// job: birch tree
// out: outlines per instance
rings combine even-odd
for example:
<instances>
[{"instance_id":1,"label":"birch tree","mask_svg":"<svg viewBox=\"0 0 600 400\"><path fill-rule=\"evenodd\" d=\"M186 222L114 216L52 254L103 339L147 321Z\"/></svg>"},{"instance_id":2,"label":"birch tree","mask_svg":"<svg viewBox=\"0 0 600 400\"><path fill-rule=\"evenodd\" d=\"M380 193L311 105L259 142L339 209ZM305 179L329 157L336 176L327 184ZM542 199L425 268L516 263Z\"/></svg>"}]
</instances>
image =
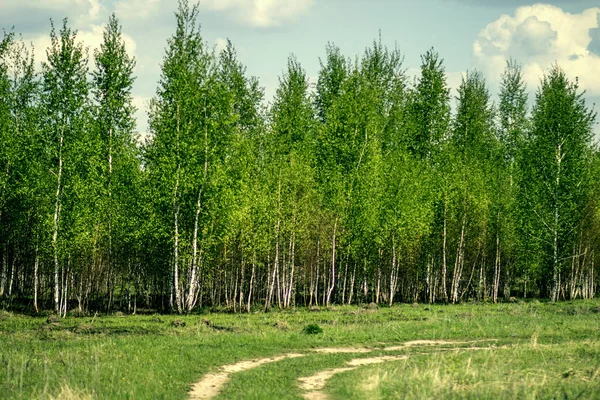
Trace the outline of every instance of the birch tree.
<instances>
[{"instance_id":1,"label":"birch tree","mask_svg":"<svg viewBox=\"0 0 600 400\"><path fill-rule=\"evenodd\" d=\"M410 138L409 148L416 154L423 158L431 158L433 152L439 149L441 142L449 134L450 114L450 90L447 85L443 60L434 49L429 49L421 58L420 75L415 86L409 107L413 125L413 132Z\"/></svg>"},{"instance_id":2,"label":"birch tree","mask_svg":"<svg viewBox=\"0 0 600 400\"><path fill-rule=\"evenodd\" d=\"M489 227L489 195L486 184L490 169L490 160L496 145L494 131L494 110L490 100L490 96L482 74L476 70L465 75L458 90L456 117L453 122L452 149L455 153L453 166L454 172L457 202L454 209L456 221L455 233L456 247L450 294L450 301L455 304L463 294L461 288L465 263L469 251L476 260L471 260L473 267L471 276L475 274L475 266L479 266L477 296L482 299L486 296L487 280L486 258L484 254Z\"/></svg>"},{"instance_id":3,"label":"birch tree","mask_svg":"<svg viewBox=\"0 0 600 400\"><path fill-rule=\"evenodd\" d=\"M127 183L136 180L131 176L137 165L134 131L135 126L133 101L131 92L134 81L133 70L135 66L135 59L127 54L118 19L112 14L105 29L100 49L94 53L95 69L92 73L95 127L100 140L99 153L102 174L101 181L102 197L98 223L102 225L104 239L102 245L106 252L107 273L111 281L117 262L115 255L115 244L122 248L122 241L117 239L129 235L120 228L124 228L124 218L130 216L124 212L134 204L127 204L128 197L125 192L131 188Z\"/></svg>"},{"instance_id":4,"label":"birch tree","mask_svg":"<svg viewBox=\"0 0 600 400\"><path fill-rule=\"evenodd\" d=\"M71 204L72 198L65 197L66 190L72 182L82 164L82 144L81 139L84 135L87 118L88 93L89 89L87 78L87 52L82 43L77 42L77 32L72 30L65 19L60 32L56 32L53 23L50 34L51 44L47 51L47 62L42 63L42 88L41 101L44 112L42 126L51 154L49 171L55 179L51 236L54 270L54 307L56 312L66 313L66 295L65 290L69 271L64 269L67 254L66 247L68 246L63 237L70 227L63 220L67 211L65 205Z\"/></svg>"},{"instance_id":5,"label":"birch tree","mask_svg":"<svg viewBox=\"0 0 600 400\"><path fill-rule=\"evenodd\" d=\"M208 49L201 36L198 21L198 5L188 6L187 1L180 1L176 15L177 25L176 32L168 41L157 95L151 104L150 127L154 135L147 152L149 172L158 185L157 206L162 210L169 208L172 247L171 276L171 306L181 313L186 307L189 311L195 302L195 289L197 284L198 244L201 218L205 216L207 189L210 173L219 169L211 163L225 156L223 150L230 139L230 126L234 121L228 112L231 106L230 98L217 78L217 70L213 54ZM182 260L191 260L189 273L181 275Z\"/></svg>"},{"instance_id":6,"label":"birch tree","mask_svg":"<svg viewBox=\"0 0 600 400\"><path fill-rule=\"evenodd\" d=\"M422 261L425 265L426 298L428 302L434 302L440 296L447 300L447 286L446 288L448 241L447 227L448 223L448 209L452 190L451 179L448 167L452 164L452 159L447 152L449 148L445 145L450 133L450 90L448 86L443 60L433 48L421 56L420 76L409 94L408 109L409 133L406 137L407 149L413 154L425 161L429 166L431 177L439 189L433 199L434 220L432 222L431 233L426 242L422 254L426 259Z\"/></svg>"},{"instance_id":7,"label":"birch tree","mask_svg":"<svg viewBox=\"0 0 600 400\"><path fill-rule=\"evenodd\" d=\"M16 149L13 143L11 128L11 112L10 107L11 87L9 73L10 62L9 55L13 41L13 34L7 34L5 33L0 44L0 172L0 229L2 240L0 244L3 248L0 248L1 256L0 262L1 266L0 277L0 297L4 296L8 275L7 237L9 232L8 227L4 220L6 217L6 209L8 201L8 191L12 165L13 153Z\"/></svg>"},{"instance_id":8,"label":"birch tree","mask_svg":"<svg viewBox=\"0 0 600 400\"><path fill-rule=\"evenodd\" d=\"M565 268L578 254L573 251L579 229L590 212L587 206L590 193L590 178L592 129L596 115L586 104L577 82L571 82L563 71L556 64L544 77L536 94L536 98L532 113L531 131L525 150L521 185L523 204L526 213L531 216L527 221L525 232L530 240L534 241L540 251L534 265L538 267L538 284L541 296L557 301L561 296L561 289L565 282Z\"/></svg>"},{"instance_id":9,"label":"birch tree","mask_svg":"<svg viewBox=\"0 0 600 400\"><path fill-rule=\"evenodd\" d=\"M495 249L492 294L492 300L497 303L500 289L500 282L504 281L504 298L509 299L511 290L511 283L515 278L515 266L516 262L527 263L526 258L517 256L517 251L519 244L517 232L519 227L518 220L517 200L518 154L523 146L528 125L527 112L527 104L528 98L526 85L523 79L522 66L513 60L509 60L501 77L498 112L498 144L496 153L493 158L493 172L490 178L494 190L492 194L492 229L495 235L494 244Z\"/></svg>"},{"instance_id":10,"label":"birch tree","mask_svg":"<svg viewBox=\"0 0 600 400\"><path fill-rule=\"evenodd\" d=\"M311 198L314 190L312 160L314 134L313 109L308 93L309 83L305 71L293 56L289 58L287 68L280 80L271 112L272 155L270 169L272 175L271 192L274 210L274 253L267 300L265 307L269 307L273 301L275 293L280 307L289 308L293 297L297 270L296 244L307 231ZM278 293L274 292L277 280L279 289Z\"/></svg>"}]
</instances>

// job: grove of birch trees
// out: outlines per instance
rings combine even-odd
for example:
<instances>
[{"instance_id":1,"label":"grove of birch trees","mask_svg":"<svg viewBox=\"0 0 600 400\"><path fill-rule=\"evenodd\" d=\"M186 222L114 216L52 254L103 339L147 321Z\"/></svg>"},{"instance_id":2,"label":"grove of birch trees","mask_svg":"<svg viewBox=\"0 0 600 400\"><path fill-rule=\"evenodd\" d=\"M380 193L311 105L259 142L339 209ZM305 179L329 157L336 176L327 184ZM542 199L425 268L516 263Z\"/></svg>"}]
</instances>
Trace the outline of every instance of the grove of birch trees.
<instances>
[{"instance_id":1,"label":"grove of birch trees","mask_svg":"<svg viewBox=\"0 0 600 400\"><path fill-rule=\"evenodd\" d=\"M557 65L549 66L536 89L527 87L518 61L509 61L500 79L500 96L493 96L481 71L469 70L456 90L449 88L442 58L433 48L423 53L418 77L408 77L401 50L385 46L379 36L361 55L346 55L332 42L325 47L316 84L311 85L299 59L288 57L273 99L265 99L259 80L248 75L231 41L219 52L202 38L197 7L180 0L172 35L166 43L159 82L148 112L150 136L142 142L137 135L132 100L135 58L127 54L118 17L110 16L101 47L91 53L66 20L50 26L51 44L42 63L33 59L33 49L6 31L0 41L0 303L3 308L25 311L54 310L55 314L146 310L187 313L208 307L236 312L363 303L497 301L535 297L553 301L593 297L599 280L595 269L600 259L600 155L593 135L596 117L578 84Z\"/></svg>"}]
</instances>

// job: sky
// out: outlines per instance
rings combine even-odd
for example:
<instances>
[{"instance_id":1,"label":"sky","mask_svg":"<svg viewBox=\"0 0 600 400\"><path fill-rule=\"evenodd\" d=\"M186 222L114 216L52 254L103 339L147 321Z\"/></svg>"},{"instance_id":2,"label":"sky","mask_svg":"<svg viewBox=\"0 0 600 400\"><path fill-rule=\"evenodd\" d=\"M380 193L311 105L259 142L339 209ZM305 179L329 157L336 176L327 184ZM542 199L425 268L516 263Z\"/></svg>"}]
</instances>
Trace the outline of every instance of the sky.
<instances>
[{"instance_id":1,"label":"sky","mask_svg":"<svg viewBox=\"0 0 600 400\"><path fill-rule=\"evenodd\" d=\"M218 52L230 38L249 74L258 77L265 90L266 101L271 101L290 55L294 54L301 63L311 81L315 84L319 70L319 58L324 57L326 43L335 43L347 57L356 58L381 35L383 43L390 47L397 46L404 55L404 67L409 75L418 75L421 55L433 46L444 59L449 84L455 97L463 73L476 68L484 73L493 96L497 95L500 76L508 58L514 58L523 65L525 78L532 100L543 74L556 62L571 79L578 78L580 88L586 91L587 104L600 112L600 3L596 0L552 0L542 3L517 0L201 0L200 7L201 32L205 41ZM102 41L102 32L110 14L115 12L121 23L128 52L136 57L135 82L133 92L137 112L138 130L143 137L147 131L147 103L155 94L167 40L175 31L176 0L0 0L0 29L16 31L26 42L34 45L37 63L45 61L45 49L49 46L50 18L58 27L65 16L92 54ZM595 126L596 138L600 138L600 123Z\"/></svg>"}]
</instances>

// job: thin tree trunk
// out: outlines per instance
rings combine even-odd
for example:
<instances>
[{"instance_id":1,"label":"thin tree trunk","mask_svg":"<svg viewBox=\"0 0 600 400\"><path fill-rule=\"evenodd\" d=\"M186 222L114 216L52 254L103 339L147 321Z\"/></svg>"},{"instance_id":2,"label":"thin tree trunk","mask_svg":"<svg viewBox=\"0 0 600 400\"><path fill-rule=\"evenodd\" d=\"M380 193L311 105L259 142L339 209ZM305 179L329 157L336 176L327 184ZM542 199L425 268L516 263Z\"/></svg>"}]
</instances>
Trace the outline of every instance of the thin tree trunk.
<instances>
[{"instance_id":1,"label":"thin tree trunk","mask_svg":"<svg viewBox=\"0 0 600 400\"><path fill-rule=\"evenodd\" d=\"M203 180L198 193L194 223L194 227L192 249L192 269L190 279L187 308L190 313L196 302L195 296L197 283L197 265L198 245L197 247L198 233L199 217L201 209L201 198L206 181L208 172L208 135L207 126L205 126L204 137L204 159ZM205 118L206 116L206 107L205 109Z\"/></svg>"},{"instance_id":2,"label":"thin tree trunk","mask_svg":"<svg viewBox=\"0 0 600 400\"><path fill-rule=\"evenodd\" d=\"M182 312L181 301L181 294L179 284L179 220L178 222L179 214L179 206L177 203L174 208L174 263L173 280L173 284L175 299L175 305L179 314L183 313Z\"/></svg>"},{"instance_id":3,"label":"thin tree trunk","mask_svg":"<svg viewBox=\"0 0 600 400\"><path fill-rule=\"evenodd\" d=\"M446 282L447 270L447 261L446 257L447 249L447 200L445 197L444 202L443 227L443 231L442 254L442 285L441 289L442 291L442 295L445 301L448 302L447 286Z\"/></svg>"},{"instance_id":4,"label":"thin tree trunk","mask_svg":"<svg viewBox=\"0 0 600 400\"><path fill-rule=\"evenodd\" d=\"M293 288L294 281L295 259L295 233L293 230L291 237L291 254L290 258L291 270L289 278L288 297L287 296L286 306L287 308L291 307L291 303Z\"/></svg>"},{"instance_id":5,"label":"thin tree trunk","mask_svg":"<svg viewBox=\"0 0 600 400\"><path fill-rule=\"evenodd\" d=\"M69 255L69 260L67 264L67 268L66 273L63 269L63 279L62 300L59 313L59 316L66 317L67 310L68 294L69 273L70 271L70 257Z\"/></svg>"},{"instance_id":6,"label":"thin tree trunk","mask_svg":"<svg viewBox=\"0 0 600 400\"><path fill-rule=\"evenodd\" d=\"M501 274L500 267L501 267L500 263L501 259L500 252L500 242L499 235L497 232L496 237L496 254L495 261L494 276L494 280L492 298L493 302L497 304L498 298L499 287L500 279L500 272Z\"/></svg>"},{"instance_id":7,"label":"thin tree trunk","mask_svg":"<svg viewBox=\"0 0 600 400\"><path fill-rule=\"evenodd\" d=\"M280 262L279 258L280 258L279 238L280 224L280 219L277 220L276 233L275 253L274 264L274 270L272 291L275 290L275 285L277 285L277 289L276 291L278 303L281 308L281 302L280 291L281 287L280 282L281 275L279 270ZM272 295L271 298L272 301Z\"/></svg>"},{"instance_id":8,"label":"thin tree trunk","mask_svg":"<svg viewBox=\"0 0 600 400\"><path fill-rule=\"evenodd\" d=\"M356 263L354 263L353 268L350 285L350 292L348 298L348 305L350 305L351 304L354 293L354 289L356 274Z\"/></svg>"},{"instance_id":9,"label":"thin tree trunk","mask_svg":"<svg viewBox=\"0 0 600 400\"><path fill-rule=\"evenodd\" d=\"M276 243L276 255L274 259L272 277L269 289L269 293L267 299L265 303L265 311L269 311L268 310L271 306L271 304L273 297L277 276L278 254L278 246ZM279 220L278 223L279 225Z\"/></svg>"},{"instance_id":10,"label":"thin tree trunk","mask_svg":"<svg viewBox=\"0 0 600 400\"><path fill-rule=\"evenodd\" d=\"M59 303L58 314L59 317L62 317L63 302L64 294L64 282L65 278L64 273L64 269L65 268L61 269L60 285L61 291L60 290L61 295L59 299Z\"/></svg>"},{"instance_id":11,"label":"thin tree trunk","mask_svg":"<svg viewBox=\"0 0 600 400\"><path fill-rule=\"evenodd\" d=\"M559 221L559 208L558 201L561 172L561 165L564 155L562 152L562 143L557 147L556 154L557 170L555 182L554 201L554 214L553 237L553 266L552 289L552 301L555 302L559 299L560 281L560 270L558 249Z\"/></svg>"},{"instance_id":12,"label":"thin tree trunk","mask_svg":"<svg viewBox=\"0 0 600 400\"><path fill-rule=\"evenodd\" d=\"M34 297L33 304L34 310L37 314L38 312L38 287L39 283L38 281L39 259L39 245L40 244L36 243L35 257L34 264Z\"/></svg>"},{"instance_id":13,"label":"thin tree trunk","mask_svg":"<svg viewBox=\"0 0 600 400\"><path fill-rule=\"evenodd\" d=\"M82 277L79 281L79 290L77 295L76 293L76 297L78 301L78 312L81 314L83 312L84 292L83 278ZM92 265L93 263L95 261L92 261ZM90 268L93 268L93 264L92 267Z\"/></svg>"},{"instance_id":14,"label":"thin tree trunk","mask_svg":"<svg viewBox=\"0 0 600 400\"><path fill-rule=\"evenodd\" d=\"M392 239L392 262L390 278L390 285L389 304L390 308L393 304L393 302L396 291L398 275L396 271L396 250L395 241L396 240Z\"/></svg>"},{"instance_id":15,"label":"thin tree trunk","mask_svg":"<svg viewBox=\"0 0 600 400\"><path fill-rule=\"evenodd\" d=\"M201 278L195 295L196 303L197 304L201 307L202 307L203 299L204 295L205 279L205 274L201 273L203 272L204 265L202 251L199 257L199 261L198 274L203 278Z\"/></svg>"},{"instance_id":16,"label":"thin tree trunk","mask_svg":"<svg viewBox=\"0 0 600 400\"><path fill-rule=\"evenodd\" d=\"M348 268L348 260L349 256L347 256L346 259L344 269L343 283L342 294L341 304L345 304L346 292L347 288ZM349 252L346 253L349 254Z\"/></svg>"},{"instance_id":17,"label":"thin tree trunk","mask_svg":"<svg viewBox=\"0 0 600 400\"><path fill-rule=\"evenodd\" d=\"M273 265L273 274L268 296L265 305L265 312L270 308L273 297L273 294L275 289L276 279L278 284L279 254L279 240L280 222L281 200L281 177L280 175L278 182L277 196L278 202L277 215L277 219L275 229L275 255ZM279 294L279 289L276 293Z\"/></svg>"},{"instance_id":18,"label":"thin tree trunk","mask_svg":"<svg viewBox=\"0 0 600 400\"><path fill-rule=\"evenodd\" d=\"M316 262L315 283L314 289L315 301L315 306L318 306L318 302L319 294L318 296L319 278L320 254L320 232L317 241L317 247Z\"/></svg>"},{"instance_id":19,"label":"thin tree trunk","mask_svg":"<svg viewBox=\"0 0 600 400\"><path fill-rule=\"evenodd\" d=\"M113 131L111 127L109 130L109 139L108 164L109 168L108 189L109 204L108 217L108 237L109 241L108 252L108 278L110 279L111 272L113 267L112 242L112 220L113 216L112 197L112 173L113 169L112 150L112 141ZM108 286L110 287L110 281ZM110 309L110 302L109 307Z\"/></svg>"},{"instance_id":20,"label":"thin tree trunk","mask_svg":"<svg viewBox=\"0 0 600 400\"><path fill-rule=\"evenodd\" d=\"M464 214L463 214L461 230L457 252L453 277L451 288L451 297L452 303L456 303L458 300L459 286L462 274L462 270L464 257L464 238L465 234L466 218Z\"/></svg>"},{"instance_id":21,"label":"thin tree trunk","mask_svg":"<svg viewBox=\"0 0 600 400\"><path fill-rule=\"evenodd\" d=\"M62 187L61 185L63 165L62 151L64 140L64 134L61 128L59 142L57 183L57 187L55 199L55 208L53 220L53 230L52 241L54 264L54 301L55 311L59 313L60 286L59 281L59 271L60 269L58 255L58 231L61 208L60 200Z\"/></svg>"},{"instance_id":22,"label":"thin tree trunk","mask_svg":"<svg viewBox=\"0 0 600 400\"><path fill-rule=\"evenodd\" d=\"M431 259L429 254L427 254L427 259L426 272L425 279L426 287L425 296L426 300L430 305L431 303L431 265L430 261Z\"/></svg>"},{"instance_id":23,"label":"thin tree trunk","mask_svg":"<svg viewBox=\"0 0 600 400\"><path fill-rule=\"evenodd\" d=\"M7 256L8 251L6 243L4 247L4 252L2 260L2 269L0 281L0 298L4 295L5 291L5 287L7 279L8 269L8 254ZM0 193L0 199L4 199L6 187L7 187L10 170L10 160L6 164L6 169L4 174L5 176L4 183L2 189ZM0 223L2 220L2 209L0 206Z\"/></svg>"},{"instance_id":24,"label":"thin tree trunk","mask_svg":"<svg viewBox=\"0 0 600 400\"><path fill-rule=\"evenodd\" d=\"M246 259L244 258L243 249L243 241L241 246L240 246L242 254L241 255L241 269L240 273L239 296L239 302L238 307L240 311L241 312L242 312L245 299L244 294L245 296L244 287L245 282L246 266Z\"/></svg>"},{"instance_id":25,"label":"thin tree trunk","mask_svg":"<svg viewBox=\"0 0 600 400\"><path fill-rule=\"evenodd\" d=\"M485 263L482 259L479 270L479 281L478 294L480 302L485 300L486 292L486 284L485 267Z\"/></svg>"},{"instance_id":26,"label":"thin tree trunk","mask_svg":"<svg viewBox=\"0 0 600 400\"><path fill-rule=\"evenodd\" d=\"M192 254L191 267L189 287L186 307L188 313L191 312L195 304L195 297L197 282L197 271L198 249L198 235L199 217L201 209L201 199L202 189L200 189L198 193L195 216L194 221L194 226L192 242Z\"/></svg>"},{"instance_id":27,"label":"thin tree trunk","mask_svg":"<svg viewBox=\"0 0 600 400\"><path fill-rule=\"evenodd\" d=\"M381 286L381 274L382 276L381 267L382 251L380 248L378 251L378 255L377 276L377 280L375 298L375 304L379 304L380 300Z\"/></svg>"},{"instance_id":28,"label":"thin tree trunk","mask_svg":"<svg viewBox=\"0 0 600 400\"><path fill-rule=\"evenodd\" d=\"M14 277L15 273L17 256L15 253L11 264L11 270L8 287L8 296L11 301L12 301L12 293L14 281Z\"/></svg>"},{"instance_id":29,"label":"thin tree trunk","mask_svg":"<svg viewBox=\"0 0 600 400\"><path fill-rule=\"evenodd\" d=\"M322 269L323 273L323 283L322 281L323 290L321 302L321 304L326 306L327 304L328 283L327 273L327 269L325 266L325 261Z\"/></svg>"},{"instance_id":30,"label":"thin tree trunk","mask_svg":"<svg viewBox=\"0 0 600 400\"><path fill-rule=\"evenodd\" d=\"M592 250L591 259L591 266L589 276L589 298L594 298L595 294L595 289L594 282L595 284L594 270L595 252L596 251Z\"/></svg>"},{"instance_id":31,"label":"thin tree trunk","mask_svg":"<svg viewBox=\"0 0 600 400\"><path fill-rule=\"evenodd\" d=\"M332 249L331 268L330 285L328 289L326 303L326 307L329 307L331 299L331 296L335 286L335 272L336 250L336 242L337 224L338 220L336 216L334 224L332 240Z\"/></svg>"},{"instance_id":32,"label":"thin tree trunk","mask_svg":"<svg viewBox=\"0 0 600 400\"><path fill-rule=\"evenodd\" d=\"M247 312L250 313L251 309L251 299L253 290L253 286L255 277L256 259L256 253L254 252L252 265L252 269L251 278L249 286L247 302Z\"/></svg>"},{"instance_id":33,"label":"thin tree trunk","mask_svg":"<svg viewBox=\"0 0 600 400\"><path fill-rule=\"evenodd\" d=\"M180 148L180 105L177 103L177 114L176 143L176 155L177 161L176 180L173 195L174 228L174 262L172 288L172 298L174 294L174 300L177 311L180 315L182 312L181 293L179 285L179 211L180 211L178 199L179 182L181 169L179 156Z\"/></svg>"},{"instance_id":34,"label":"thin tree trunk","mask_svg":"<svg viewBox=\"0 0 600 400\"><path fill-rule=\"evenodd\" d=\"M8 272L8 253L6 246L7 247L5 244L5 250L2 259L2 275L0 281L0 297L4 296Z\"/></svg>"},{"instance_id":35,"label":"thin tree trunk","mask_svg":"<svg viewBox=\"0 0 600 400\"><path fill-rule=\"evenodd\" d=\"M274 267L273 268L272 273L272 277L270 280L268 288L269 288L268 294L266 298L265 305L265 312L269 310L271 305L271 301L273 296L274 289L276 276L276 271ZM271 272L270 270L269 273Z\"/></svg>"},{"instance_id":36,"label":"thin tree trunk","mask_svg":"<svg viewBox=\"0 0 600 400\"><path fill-rule=\"evenodd\" d=\"M504 282L504 287L503 291L504 295L504 299L508 301L510 299L511 287L511 276L510 269L511 271L510 265L506 265L504 269L504 273L505 277Z\"/></svg>"},{"instance_id":37,"label":"thin tree trunk","mask_svg":"<svg viewBox=\"0 0 600 400\"><path fill-rule=\"evenodd\" d=\"M312 261L310 265L309 280L309 298L308 305L309 307L313 305L314 284L314 271L315 267L313 262Z\"/></svg>"},{"instance_id":38,"label":"thin tree trunk","mask_svg":"<svg viewBox=\"0 0 600 400\"><path fill-rule=\"evenodd\" d=\"M281 257L282 258L280 266L281 266L280 271L278 282L278 304L280 309L284 308L287 297L287 270L289 266L286 257L287 253L283 249Z\"/></svg>"},{"instance_id":39,"label":"thin tree trunk","mask_svg":"<svg viewBox=\"0 0 600 400\"><path fill-rule=\"evenodd\" d=\"M577 251L574 247L573 251L573 255L571 261L571 272L569 281L567 285L568 285L569 293L569 299L572 300L575 298L576 294L576 285L577 277L578 273L576 264L576 257Z\"/></svg>"},{"instance_id":40,"label":"thin tree trunk","mask_svg":"<svg viewBox=\"0 0 600 400\"><path fill-rule=\"evenodd\" d=\"M378 264L377 271L377 281L376 285L375 302L377 304L379 304L380 300L381 286L381 268Z\"/></svg>"}]
</instances>

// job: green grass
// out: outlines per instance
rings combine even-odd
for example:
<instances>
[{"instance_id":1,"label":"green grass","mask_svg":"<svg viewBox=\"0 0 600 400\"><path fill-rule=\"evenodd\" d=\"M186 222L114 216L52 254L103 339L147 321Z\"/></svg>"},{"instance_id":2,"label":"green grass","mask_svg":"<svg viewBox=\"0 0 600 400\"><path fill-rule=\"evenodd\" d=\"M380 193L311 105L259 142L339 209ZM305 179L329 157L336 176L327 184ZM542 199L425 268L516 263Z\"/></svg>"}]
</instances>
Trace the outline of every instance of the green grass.
<instances>
[{"instance_id":1,"label":"green grass","mask_svg":"<svg viewBox=\"0 0 600 400\"><path fill-rule=\"evenodd\" d=\"M597 399L600 395L600 343L589 342L543 345L522 344L492 351L471 351L439 353L434 356L414 355L403 361L392 362L348 372L332 381L328 389L336 398L353 399L392 399L396 398L413 399L433 398L456 399L551 399L555 398L570 399Z\"/></svg>"},{"instance_id":2,"label":"green grass","mask_svg":"<svg viewBox=\"0 0 600 400\"><path fill-rule=\"evenodd\" d=\"M0 313L0 398L21 399L59 397L113 399L185 399L191 384L207 372L216 371L220 365L291 352L310 353L304 357L284 360L233 375L219 398L298 399L302 394L295 381L324 369L339 367L352 358L389 354L382 347L416 339L499 339L493 351L438 352L435 348L409 348L392 353L410 355L407 360L366 366L335 376L325 389L333 398L598 398L600 391L600 300L563 303L482 304L398 306L368 310L356 307L337 307L333 310L314 312L302 310L248 314L217 313L186 316L125 316L67 317L55 326L47 323L45 318ZM367 346L376 348L371 354L310 354L313 347ZM322 327L323 333L306 334L303 329L312 324ZM186 326L174 326L174 320L183 320ZM415 354L426 351L432 355Z\"/></svg>"}]
</instances>

